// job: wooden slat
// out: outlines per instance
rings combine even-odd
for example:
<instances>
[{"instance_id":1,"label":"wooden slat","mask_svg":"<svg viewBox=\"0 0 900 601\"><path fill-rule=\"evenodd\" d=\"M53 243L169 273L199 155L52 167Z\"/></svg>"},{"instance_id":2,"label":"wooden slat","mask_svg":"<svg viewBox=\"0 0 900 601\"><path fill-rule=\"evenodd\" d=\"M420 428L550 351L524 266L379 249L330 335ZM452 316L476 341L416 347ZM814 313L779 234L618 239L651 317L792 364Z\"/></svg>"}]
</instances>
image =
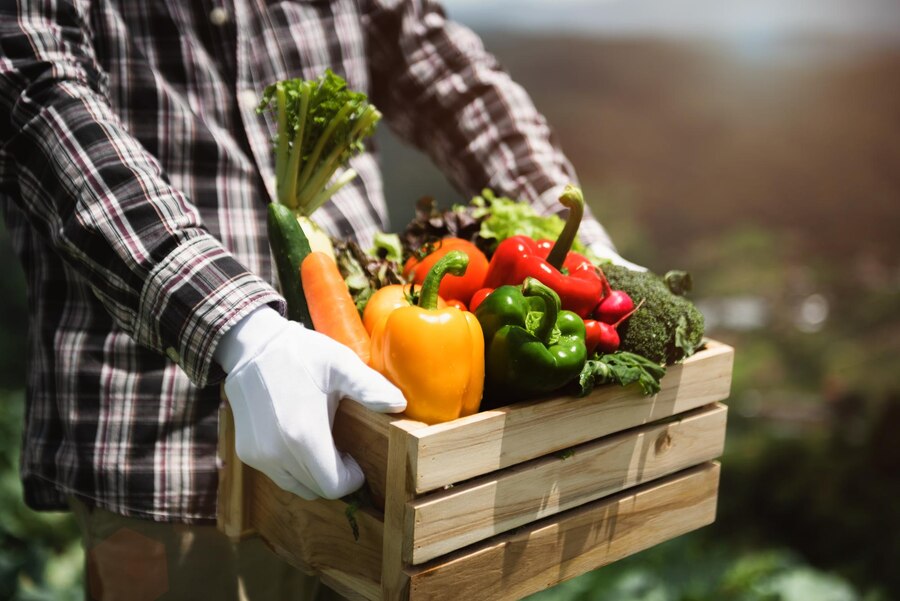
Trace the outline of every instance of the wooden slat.
<instances>
[{"instance_id":1,"label":"wooden slat","mask_svg":"<svg viewBox=\"0 0 900 601\"><path fill-rule=\"evenodd\" d=\"M347 503L322 499L307 501L281 489L264 475L246 467L249 484L247 491L252 508L250 517L253 527L272 549L287 562L300 570L325 574L335 588L354 590L362 597L374 601L381 598L380 584L382 564L383 523L376 516L361 509L355 515L359 530L359 540L354 540L352 529L345 514Z\"/></svg>"},{"instance_id":2,"label":"wooden slat","mask_svg":"<svg viewBox=\"0 0 900 601\"><path fill-rule=\"evenodd\" d=\"M388 433L390 424L403 418L403 416L376 413L367 409L355 402L346 399L341 402L336 415L333 431L336 445L340 450L348 453L359 463L366 478L366 482L372 497L373 503L380 509L384 508L385 483L388 455Z\"/></svg>"},{"instance_id":3,"label":"wooden slat","mask_svg":"<svg viewBox=\"0 0 900 601\"><path fill-rule=\"evenodd\" d=\"M336 568L334 569L322 569L317 573L322 583L337 593L347 601L382 601L380 587L365 579L355 578L342 569Z\"/></svg>"},{"instance_id":4,"label":"wooden slat","mask_svg":"<svg viewBox=\"0 0 900 601\"><path fill-rule=\"evenodd\" d=\"M217 527L233 542L251 535L252 531L249 527L248 513L249 504L245 503L244 494L245 483L244 479L245 465L238 459L235 448L233 413L224 397L219 412L219 424L218 455L220 463L217 502Z\"/></svg>"},{"instance_id":5,"label":"wooden slat","mask_svg":"<svg viewBox=\"0 0 900 601\"><path fill-rule=\"evenodd\" d=\"M415 455L415 486L418 493L434 490L601 437L725 399L730 391L733 350L726 345L711 343L708 348L687 359L683 364L671 366L662 382L662 390L654 396L643 396L632 387L604 386L584 398L566 397L531 401L420 429L412 435L419 440Z\"/></svg>"},{"instance_id":6,"label":"wooden slat","mask_svg":"<svg viewBox=\"0 0 900 601\"><path fill-rule=\"evenodd\" d=\"M409 568L410 601L476 599L501 601L519 599L712 522L715 517L719 468L717 463L709 463L544 520L514 534L503 535L472 548L467 548L420 568Z\"/></svg>"},{"instance_id":7,"label":"wooden slat","mask_svg":"<svg viewBox=\"0 0 900 601\"><path fill-rule=\"evenodd\" d=\"M719 457L724 445L727 407L718 405L689 412L674 422L647 425L576 447L571 456L555 454L479 478L448 490L415 499L410 504L414 527L412 552L407 561L417 565L481 540L626 489Z\"/></svg>"},{"instance_id":8,"label":"wooden slat","mask_svg":"<svg viewBox=\"0 0 900 601\"><path fill-rule=\"evenodd\" d=\"M404 570L405 559L410 552L412 530L409 520L408 501L414 496L412 478L414 440L409 434L426 425L419 422L409 421L394 421L389 430L389 445L384 513L384 534L382 559L381 592L384 600L407 600L409 580Z\"/></svg>"}]
</instances>

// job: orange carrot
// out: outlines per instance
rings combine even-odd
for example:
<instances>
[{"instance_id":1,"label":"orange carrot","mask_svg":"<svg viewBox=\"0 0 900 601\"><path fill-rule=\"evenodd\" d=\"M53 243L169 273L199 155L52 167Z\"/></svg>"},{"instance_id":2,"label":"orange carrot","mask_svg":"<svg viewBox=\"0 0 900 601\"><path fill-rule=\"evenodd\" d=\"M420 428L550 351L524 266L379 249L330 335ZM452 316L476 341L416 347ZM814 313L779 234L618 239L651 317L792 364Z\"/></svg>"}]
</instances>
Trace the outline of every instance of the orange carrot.
<instances>
[{"instance_id":1,"label":"orange carrot","mask_svg":"<svg viewBox=\"0 0 900 601\"><path fill-rule=\"evenodd\" d=\"M370 358L370 339L361 319L355 304L334 260L326 254L319 252L312 252L302 262L300 272L304 292L315 330L328 336L352 349L367 364Z\"/></svg>"}]
</instances>

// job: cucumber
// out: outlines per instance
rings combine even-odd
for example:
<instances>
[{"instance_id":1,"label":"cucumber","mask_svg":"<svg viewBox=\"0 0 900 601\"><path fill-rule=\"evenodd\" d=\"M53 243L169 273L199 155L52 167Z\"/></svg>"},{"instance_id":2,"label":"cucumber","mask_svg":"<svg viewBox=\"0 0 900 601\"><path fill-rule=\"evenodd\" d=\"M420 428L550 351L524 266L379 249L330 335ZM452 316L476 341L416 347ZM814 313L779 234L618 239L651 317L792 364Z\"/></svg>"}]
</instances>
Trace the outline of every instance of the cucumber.
<instances>
[{"instance_id":1,"label":"cucumber","mask_svg":"<svg viewBox=\"0 0 900 601\"><path fill-rule=\"evenodd\" d=\"M312 329L313 327L302 285L300 267L303 260L311 251L309 243L293 212L285 206L277 203L270 203L268 209L268 236L283 294L287 302L288 318Z\"/></svg>"}]
</instances>

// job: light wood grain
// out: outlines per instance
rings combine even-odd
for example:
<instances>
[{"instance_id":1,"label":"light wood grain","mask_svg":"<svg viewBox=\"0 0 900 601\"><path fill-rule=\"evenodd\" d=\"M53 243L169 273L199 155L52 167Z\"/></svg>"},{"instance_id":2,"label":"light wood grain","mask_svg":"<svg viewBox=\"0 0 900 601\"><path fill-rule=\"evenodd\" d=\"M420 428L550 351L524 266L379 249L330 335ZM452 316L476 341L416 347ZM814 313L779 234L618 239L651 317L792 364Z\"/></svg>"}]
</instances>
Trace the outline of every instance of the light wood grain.
<instances>
[{"instance_id":1,"label":"light wood grain","mask_svg":"<svg viewBox=\"0 0 900 601\"><path fill-rule=\"evenodd\" d=\"M334 429L337 444L361 463L375 499L384 498L384 514L362 509L356 513L361 540L354 541L342 501L307 502L278 488L268 478L241 464L235 456L230 412L220 418L220 454L222 461L218 518L220 530L236 539L255 530L276 553L299 569L319 574L327 584L352 599L516 599L713 521L719 466L710 463L660 478L685 464L703 461L721 452L721 439L709 434L724 423L725 409L719 406L700 409L728 396L733 350L715 342L682 365L669 368L661 393L651 398L619 387L603 387L587 398L543 399L428 427L400 416L375 414L348 400L339 407ZM561 461L555 453L575 446L575 454ZM457 482L451 490L431 492ZM672 423L651 423L678 416Z\"/></svg>"},{"instance_id":2,"label":"light wood grain","mask_svg":"<svg viewBox=\"0 0 900 601\"><path fill-rule=\"evenodd\" d=\"M684 414L678 419L669 423L647 425L576 447L570 456L551 455L482 477L451 489L415 499L409 503L414 525L411 563L417 565L489 537L678 471L720 457L724 445L727 407L717 404Z\"/></svg>"},{"instance_id":3,"label":"light wood grain","mask_svg":"<svg viewBox=\"0 0 900 601\"><path fill-rule=\"evenodd\" d=\"M244 478L245 465L238 459L235 448L233 413L224 398L219 410L219 434L218 443L219 477L217 501L217 526L233 542L252 535L248 520L249 504L245 503L244 494L245 483Z\"/></svg>"},{"instance_id":4,"label":"light wood grain","mask_svg":"<svg viewBox=\"0 0 900 601\"><path fill-rule=\"evenodd\" d=\"M409 434L425 426L418 421L393 421L389 429L389 446L384 514L384 534L382 560L382 595L384 600L407 600L409 580L404 570L411 552L411 527L408 503L414 496L412 476L415 463L414 450L414 439Z\"/></svg>"},{"instance_id":5,"label":"light wood grain","mask_svg":"<svg viewBox=\"0 0 900 601\"><path fill-rule=\"evenodd\" d=\"M375 413L352 401L344 399L341 403L336 414L333 430L336 445L340 450L348 453L358 462L366 477L366 484L371 494L374 505L380 509L384 508L385 484L388 456L388 433L390 424L395 421L402 420L402 416Z\"/></svg>"},{"instance_id":6,"label":"light wood grain","mask_svg":"<svg viewBox=\"0 0 900 601\"><path fill-rule=\"evenodd\" d=\"M664 418L727 398L730 389L733 358L733 348L712 342L708 348L689 358L682 364L669 367L660 392L652 396L644 396L633 387L603 386L584 398L562 397L521 403L417 430L412 435L417 439L415 485L418 494L430 491L580 444L603 436Z\"/></svg>"},{"instance_id":7,"label":"light wood grain","mask_svg":"<svg viewBox=\"0 0 900 601\"><path fill-rule=\"evenodd\" d=\"M380 599L380 583L382 564L383 525L378 516L361 509L354 513L359 529L359 539L355 540L345 512L347 504L339 500L325 500L307 501L281 489L263 474L247 468L250 483L248 500L252 507L250 518L255 529L276 554L295 567L303 571L327 575L329 580L338 588L354 590L366 599Z\"/></svg>"},{"instance_id":8,"label":"light wood grain","mask_svg":"<svg viewBox=\"0 0 900 601\"><path fill-rule=\"evenodd\" d=\"M518 599L713 522L715 517L719 464L709 463L544 520L510 535L502 535L483 544L468 548L420 568L409 568L410 601L472 599L498 601Z\"/></svg>"},{"instance_id":9,"label":"light wood grain","mask_svg":"<svg viewBox=\"0 0 900 601\"><path fill-rule=\"evenodd\" d=\"M337 568L324 568L316 573L325 585L337 593L347 601L382 601L381 587L367 579L353 577L344 570Z\"/></svg>"}]
</instances>

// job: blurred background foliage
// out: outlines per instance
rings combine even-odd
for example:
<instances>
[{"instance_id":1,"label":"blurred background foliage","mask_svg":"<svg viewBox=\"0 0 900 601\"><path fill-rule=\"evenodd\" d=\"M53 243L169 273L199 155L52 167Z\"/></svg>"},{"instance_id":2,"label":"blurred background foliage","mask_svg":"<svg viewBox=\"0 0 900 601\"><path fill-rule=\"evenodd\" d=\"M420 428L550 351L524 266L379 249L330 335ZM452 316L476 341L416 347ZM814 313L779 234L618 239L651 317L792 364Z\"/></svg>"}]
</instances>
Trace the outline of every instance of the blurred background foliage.
<instances>
[{"instance_id":1,"label":"blurred background foliage","mask_svg":"<svg viewBox=\"0 0 900 601\"><path fill-rule=\"evenodd\" d=\"M900 176L900 4L886 0L715 3L710 0L580 1L448 0L449 13L476 28L503 65L531 93L575 165L592 208L626 257L662 273L675 267L693 272L694 298L707 316L710 336L733 345L737 350L717 523L534 596L540 600L743 601L884 601L900 598L900 454L896 433L900 424ZM80 592L81 554L69 516L31 513L22 504L16 469L23 411L25 306L22 277L4 234L0 242L0 487L0 599L76 599ZM412 215L416 198L435 195L443 206L466 201L420 153L402 146L383 127L378 136L394 229L400 229Z\"/></svg>"}]
</instances>

